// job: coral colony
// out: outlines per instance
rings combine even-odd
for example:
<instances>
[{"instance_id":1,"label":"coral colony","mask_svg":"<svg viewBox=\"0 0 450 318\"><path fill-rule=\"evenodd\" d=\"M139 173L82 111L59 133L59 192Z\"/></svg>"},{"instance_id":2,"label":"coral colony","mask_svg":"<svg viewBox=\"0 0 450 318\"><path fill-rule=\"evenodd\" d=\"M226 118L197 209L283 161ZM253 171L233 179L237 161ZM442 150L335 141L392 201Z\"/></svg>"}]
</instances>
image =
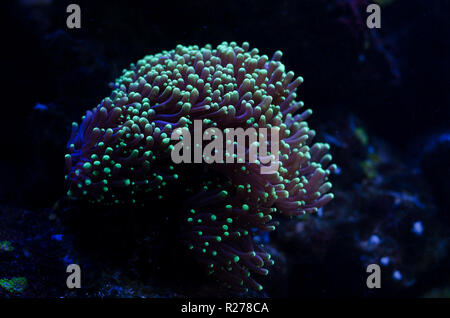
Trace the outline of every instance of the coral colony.
<instances>
[{"instance_id":1,"label":"coral colony","mask_svg":"<svg viewBox=\"0 0 450 318\"><path fill-rule=\"evenodd\" d=\"M143 198L150 196L161 199L165 192L170 197L170 184L189 182L183 177L188 169L199 164L175 163L177 156L180 161L189 162L191 145L185 138L188 131L194 135L193 147L202 147L200 139L211 141L202 151L194 151L194 162L201 162L214 177L196 180L201 186L185 203L181 216L182 240L207 272L224 285L238 292L246 292L249 288L263 290L253 274L268 275L268 267L274 263L269 253L253 239L253 233L273 231L278 226L272 217L279 212L290 217L314 212L332 200L331 185L326 179L337 168L331 161L328 144L311 142L316 132L309 129L306 119L312 114L311 110L297 112L304 106L302 101L295 101L297 88L303 81L302 77L294 78L294 72L285 72L285 67L280 61L282 54L279 50L270 59L245 42L241 45L224 42L214 49L209 44L204 47L179 45L173 50L147 56L130 66L114 83L112 93L84 116L80 126L74 123L65 158L69 188L68 196L73 199L82 199L101 204L143 204ZM267 128L265 137L253 140L246 146L244 141L220 140L219 131L227 133L240 127L249 138L260 128ZM221 164L220 156L213 160L207 156L216 156L222 142L226 149L225 164ZM275 170L262 173L261 167L274 162ZM279 143L279 149L272 153L274 142ZM242 160L244 151L253 160ZM194 121L203 127L194 128ZM211 134L210 128L216 128L216 133ZM259 153L248 151L253 147Z\"/></svg>"}]
</instances>

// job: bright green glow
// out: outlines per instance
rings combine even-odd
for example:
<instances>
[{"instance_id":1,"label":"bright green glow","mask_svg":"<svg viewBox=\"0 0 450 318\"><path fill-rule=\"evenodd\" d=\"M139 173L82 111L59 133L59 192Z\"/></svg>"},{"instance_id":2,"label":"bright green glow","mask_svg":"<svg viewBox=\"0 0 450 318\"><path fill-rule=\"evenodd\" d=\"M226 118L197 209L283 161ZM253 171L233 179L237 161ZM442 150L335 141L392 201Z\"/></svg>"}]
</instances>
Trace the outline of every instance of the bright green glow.
<instances>
[{"instance_id":1,"label":"bright green glow","mask_svg":"<svg viewBox=\"0 0 450 318\"><path fill-rule=\"evenodd\" d=\"M24 277L14 277L10 279L5 278L1 279L0 280L0 287L4 288L6 290L11 293L21 293L27 288L28 284L27 279Z\"/></svg>"}]
</instances>

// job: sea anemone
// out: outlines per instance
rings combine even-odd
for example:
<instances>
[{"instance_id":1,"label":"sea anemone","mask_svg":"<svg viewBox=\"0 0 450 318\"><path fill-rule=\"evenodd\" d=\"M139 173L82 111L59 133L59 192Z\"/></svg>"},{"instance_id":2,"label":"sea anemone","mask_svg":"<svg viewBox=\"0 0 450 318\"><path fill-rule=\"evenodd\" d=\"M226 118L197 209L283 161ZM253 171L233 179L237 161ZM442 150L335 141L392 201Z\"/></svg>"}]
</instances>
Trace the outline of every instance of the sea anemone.
<instances>
[{"instance_id":1,"label":"sea anemone","mask_svg":"<svg viewBox=\"0 0 450 318\"><path fill-rule=\"evenodd\" d=\"M233 42L224 42L214 49L209 44L203 47L179 45L173 50L147 56L130 66L112 85L112 93L84 116L80 126L74 123L65 159L70 198L83 199L102 204L143 204L146 197L162 198L174 182L189 184L183 176L189 168L186 164L182 170L171 159L171 152L175 145L170 135L178 128L193 130L193 120L201 120L204 128L275 128L279 137L279 151L275 155L268 152L267 156L279 160L278 170L271 174L261 174L262 160L220 164L202 164L208 169L185 189L191 193L180 214L181 239L208 273L231 289L242 292L252 288L260 291L262 287L251 274L268 275L268 266L274 264L270 254L254 240L254 232L275 230L278 223L272 219L277 212L292 217L316 211L333 198L328 177L336 167L330 164L329 144L312 142L315 132L309 128L305 120L312 114L311 110L299 111L305 104L295 101L297 88L303 81L302 77L294 78L294 72L286 72L280 60L283 54L277 50L270 59L245 42L240 46ZM259 159L267 155L261 153Z\"/></svg>"}]
</instances>

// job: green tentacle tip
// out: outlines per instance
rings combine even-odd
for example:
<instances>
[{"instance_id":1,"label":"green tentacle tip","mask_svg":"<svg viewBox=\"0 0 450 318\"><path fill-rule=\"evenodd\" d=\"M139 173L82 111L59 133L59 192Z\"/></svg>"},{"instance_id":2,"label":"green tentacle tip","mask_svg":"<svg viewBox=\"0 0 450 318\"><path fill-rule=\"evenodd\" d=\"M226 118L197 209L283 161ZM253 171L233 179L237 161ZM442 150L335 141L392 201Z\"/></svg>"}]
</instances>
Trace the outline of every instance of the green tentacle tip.
<instances>
[{"instance_id":1,"label":"green tentacle tip","mask_svg":"<svg viewBox=\"0 0 450 318\"><path fill-rule=\"evenodd\" d=\"M6 241L0 241L0 251L2 251L9 252L14 250L14 248L11 243L12 242Z\"/></svg>"},{"instance_id":2,"label":"green tentacle tip","mask_svg":"<svg viewBox=\"0 0 450 318\"><path fill-rule=\"evenodd\" d=\"M14 277L10 279L5 278L1 279L0 280L0 287L4 288L6 290L11 293L17 294L21 293L27 288L28 284L27 279L24 277Z\"/></svg>"}]
</instances>

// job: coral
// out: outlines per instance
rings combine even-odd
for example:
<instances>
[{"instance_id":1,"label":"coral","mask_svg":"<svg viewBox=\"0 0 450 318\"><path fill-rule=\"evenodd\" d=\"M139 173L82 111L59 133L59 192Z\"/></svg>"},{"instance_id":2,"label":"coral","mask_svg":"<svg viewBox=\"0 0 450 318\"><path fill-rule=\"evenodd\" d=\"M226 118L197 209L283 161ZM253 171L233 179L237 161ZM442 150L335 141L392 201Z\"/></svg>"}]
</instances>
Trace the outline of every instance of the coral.
<instances>
[{"instance_id":1,"label":"coral","mask_svg":"<svg viewBox=\"0 0 450 318\"><path fill-rule=\"evenodd\" d=\"M8 292L13 293L22 293L26 288L28 284L27 281L28 280L24 277L14 277L10 279L5 278L1 279L0 280L0 287L1 287L7 290Z\"/></svg>"},{"instance_id":2,"label":"coral","mask_svg":"<svg viewBox=\"0 0 450 318\"><path fill-rule=\"evenodd\" d=\"M68 196L73 199L85 199L93 203L107 204L144 204L145 197L164 198L172 183L192 184L185 189L192 193L181 212L182 240L208 272L225 285L237 291L245 291L250 287L259 291L263 287L252 278L251 273L268 275L268 266L274 264L270 254L253 240L253 233L273 231L278 224L272 217L278 212L291 217L317 211L333 198L328 177L337 167L330 164L329 144L311 142L316 133L308 127L306 120L312 113L311 109L297 113L305 104L295 101L298 87L303 81L302 77L294 78L294 72L286 72L280 60L283 54L278 50L270 59L245 42L241 45L224 42L215 49L208 45L204 47L179 45L173 50L147 56L130 66L112 85L113 92L84 116L80 126L74 123L66 157L66 178L70 186ZM280 148L277 154L266 153L270 157L279 159L279 170L272 174L261 174L260 170L264 156L260 154L256 163L246 162L227 164L205 164L209 171L193 182L184 177L193 165L171 165L170 153L173 148L172 132L178 128L193 130L193 120L201 119L205 128L277 128Z\"/></svg>"},{"instance_id":3,"label":"coral","mask_svg":"<svg viewBox=\"0 0 450 318\"><path fill-rule=\"evenodd\" d=\"M14 250L14 248L11 243L12 242L6 241L0 241L0 251L2 251L9 252Z\"/></svg>"}]
</instances>

